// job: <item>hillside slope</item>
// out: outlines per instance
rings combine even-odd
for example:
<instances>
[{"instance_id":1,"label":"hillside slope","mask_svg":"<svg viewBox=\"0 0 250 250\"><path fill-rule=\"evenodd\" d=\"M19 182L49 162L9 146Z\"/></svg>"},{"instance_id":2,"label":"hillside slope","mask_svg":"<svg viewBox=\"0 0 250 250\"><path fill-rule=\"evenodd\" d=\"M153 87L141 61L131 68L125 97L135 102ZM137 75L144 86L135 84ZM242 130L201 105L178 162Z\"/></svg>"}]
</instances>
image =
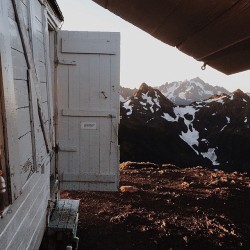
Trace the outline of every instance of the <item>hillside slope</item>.
<instances>
[{"instance_id":1,"label":"hillside slope","mask_svg":"<svg viewBox=\"0 0 250 250\"><path fill-rule=\"evenodd\" d=\"M181 166L200 165L245 171L249 171L250 165L248 150L250 143L250 97L242 91L238 90L229 95L225 94L215 95L204 101L197 102L184 106L178 106L174 104L169 100L158 90L152 88L145 84L142 84L138 91L130 98L125 102L121 104L121 115L122 117L119 131L121 150L121 161L149 161L159 163L172 163Z\"/></svg>"}]
</instances>

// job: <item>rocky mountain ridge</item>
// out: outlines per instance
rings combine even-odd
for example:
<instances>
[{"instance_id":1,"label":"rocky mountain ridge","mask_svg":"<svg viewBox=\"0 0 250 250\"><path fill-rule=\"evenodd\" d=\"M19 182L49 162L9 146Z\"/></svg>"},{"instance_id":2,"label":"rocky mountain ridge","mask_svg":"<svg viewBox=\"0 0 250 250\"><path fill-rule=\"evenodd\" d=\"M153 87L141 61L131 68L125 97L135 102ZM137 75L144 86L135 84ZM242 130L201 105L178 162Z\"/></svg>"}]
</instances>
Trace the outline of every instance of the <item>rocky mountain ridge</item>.
<instances>
[{"instance_id":1,"label":"rocky mountain ridge","mask_svg":"<svg viewBox=\"0 0 250 250\"><path fill-rule=\"evenodd\" d=\"M193 103L191 102L200 101L207 99L212 95L225 93L226 94L230 94L230 92L224 88L222 87L217 86L213 86L207 83L206 83L198 77L194 78L189 81L188 80L182 81L177 82L167 83L158 87L159 90L169 99L173 102L178 105L187 105Z\"/></svg>"},{"instance_id":2,"label":"rocky mountain ridge","mask_svg":"<svg viewBox=\"0 0 250 250\"><path fill-rule=\"evenodd\" d=\"M136 88L132 89L124 87L120 87L120 92L119 90L120 94L120 100L121 102L125 102L127 100L132 96L133 96L133 95L137 90Z\"/></svg>"},{"instance_id":3,"label":"rocky mountain ridge","mask_svg":"<svg viewBox=\"0 0 250 250\"><path fill-rule=\"evenodd\" d=\"M121 161L145 161L168 163L185 166L194 165L202 165L221 168L234 169L245 171L250 168L250 163L248 159L248 150L250 143L250 97L239 89L230 94L214 95L203 101L194 102L188 105L182 106L176 105L168 99L157 89L152 88L144 83L129 99L121 104L121 114L122 116L120 128Z\"/></svg>"},{"instance_id":4,"label":"rocky mountain ridge","mask_svg":"<svg viewBox=\"0 0 250 250\"><path fill-rule=\"evenodd\" d=\"M167 83L154 88L160 90L163 95L164 95L170 100L177 105L187 105L193 102L197 101L201 101L207 99L212 95L225 93L226 94L230 94L230 92L224 88L217 86L213 86L205 82L198 77L194 78L194 79L175 82ZM124 102L135 93L136 93L137 89L132 89L121 87L120 92L121 101Z\"/></svg>"}]
</instances>

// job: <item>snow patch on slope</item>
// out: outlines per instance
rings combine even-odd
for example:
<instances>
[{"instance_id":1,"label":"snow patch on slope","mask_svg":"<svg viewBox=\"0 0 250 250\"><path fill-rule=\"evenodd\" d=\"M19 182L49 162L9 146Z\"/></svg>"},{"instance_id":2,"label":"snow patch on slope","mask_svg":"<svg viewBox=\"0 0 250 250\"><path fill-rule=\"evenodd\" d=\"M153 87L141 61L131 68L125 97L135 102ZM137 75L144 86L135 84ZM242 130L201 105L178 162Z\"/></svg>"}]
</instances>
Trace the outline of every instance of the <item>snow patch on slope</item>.
<instances>
[{"instance_id":1,"label":"snow patch on slope","mask_svg":"<svg viewBox=\"0 0 250 250\"><path fill-rule=\"evenodd\" d=\"M149 108L152 113L154 113L155 112L153 108L155 104L157 106L156 111L160 110L158 109L161 108L159 101L160 96L158 95L156 91L155 92L155 98L152 97L148 95L149 93L148 91L145 95L145 93L142 93L142 99L146 101L147 102L140 102L141 105L146 106L148 103L150 106Z\"/></svg>"},{"instance_id":2,"label":"snow patch on slope","mask_svg":"<svg viewBox=\"0 0 250 250\"><path fill-rule=\"evenodd\" d=\"M223 104L224 104L224 100L223 99L227 96L223 96L221 97L215 98L206 100L203 102L207 103L216 102Z\"/></svg>"},{"instance_id":3,"label":"snow patch on slope","mask_svg":"<svg viewBox=\"0 0 250 250\"><path fill-rule=\"evenodd\" d=\"M227 126L226 124L219 132L222 132Z\"/></svg>"},{"instance_id":4,"label":"snow patch on slope","mask_svg":"<svg viewBox=\"0 0 250 250\"><path fill-rule=\"evenodd\" d=\"M227 126L227 124L230 124L230 120L231 122L230 117L227 117L226 115L227 123L219 132L222 132Z\"/></svg>"},{"instance_id":5,"label":"snow patch on slope","mask_svg":"<svg viewBox=\"0 0 250 250\"><path fill-rule=\"evenodd\" d=\"M155 105L154 104L152 101L152 97L148 96L148 91L145 95L145 93L142 93L142 99L146 100L147 103L151 105Z\"/></svg>"},{"instance_id":6,"label":"snow patch on slope","mask_svg":"<svg viewBox=\"0 0 250 250\"><path fill-rule=\"evenodd\" d=\"M132 105L130 105L131 100L129 100L123 103L123 107L127 110L130 110L126 112L128 113L126 115L128 116L132 114L133 108L132 110Z\"/></svg>"},{"instance_id":7,"label":"snow patch on slope","mask_svg":"<svg viewBox=\"0 0 250 250\"><path fill-rule=\"evenodd\" d=\"M161 117L170 122L177 122L178 121L178 117L176 118L174 118L167 113L163 113L165 114Z\"/></svg>"},{"instance_id":8,"label":"snow patch on slope","mask_svg":"<svg viewBox=\"0 0 250 250\"><path fill-rule=\"evenodd\" d=\"M158 95L156 91L155 92L155 98L153 98L153 100L157 106L161 108L159 101L160 96Z\"/></svg>"},{"instance_id":9,"label":"snow patch on slope","mask_svg":"<svg viewBox=\"0 0 250 250\"><path fill-rule=\"evenodd\" d=\"M125 99L121 94L120 96L120 102L122 102L122 103L126 101L128 99Z\"/></svg>"},{"instance_id":10,"label":"snow patch on slope","mask_svg":"<svg viewBox=\"0 0 250 250\"><path fill-rule=\"evenodd\" d=\"M203 157L209 159L213 164L214 165L219 165L219 163L217 161L217 156L215 152L215 148L209 148L207 152L201 153Z\"/></svg>"},{"instance_id":11,"label":"snow patch on slope","mask_svg":"<svg viewBox=\"0 0 250 250\"><path fill-rule=\"evenodd\" d=\"M199 141L198 143L199 137L199 133L193 126L193 122L195 117L195 113L198 111L192 106L188 106L182 107L178 106L174 108L174 111L176 118L174 118L167 113L163 113L165 114L161 117L163 118L170 122L176 122L180 119L178 118L183 118L184 120L184 122L187 127L187 132L182 131L179 137L189 145L196 153L197 154L199 154L197 150L194 147L194 145L199 146ZM192 120L186 119L185 115L190 115L192 116Z\"/></svg>"}]
</instances>

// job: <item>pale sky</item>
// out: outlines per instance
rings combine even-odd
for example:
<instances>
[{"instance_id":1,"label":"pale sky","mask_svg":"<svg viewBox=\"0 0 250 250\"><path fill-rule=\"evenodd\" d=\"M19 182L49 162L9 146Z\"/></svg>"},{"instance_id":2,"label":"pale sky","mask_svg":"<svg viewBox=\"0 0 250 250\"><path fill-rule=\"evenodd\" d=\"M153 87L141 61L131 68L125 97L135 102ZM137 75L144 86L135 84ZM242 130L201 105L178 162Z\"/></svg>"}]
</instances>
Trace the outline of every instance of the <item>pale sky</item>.
<instances>
[{"instance_id":1,"label":"pale sky","mask_svg":"<svg viewBox=\"0 0 250 250\"><path fill-rule=\"evenodd\" d=\"M205 71L201 70L202 62L198 62L192 58L184 54L176 49L161 42L134 26L96 4L90 0L57 0L65 19L62 30L89 31L112 31L121 33L121 85L129 88L139 87L141 83L145 82L151 86L158 86L167 82L189 80L198 76L204 81L212 85L222 86L230 91L234 91L238 88L246 92L250 92L250 71L247 71L229 76L222 73L207 66Z\"/></svg>"}]
</instances>

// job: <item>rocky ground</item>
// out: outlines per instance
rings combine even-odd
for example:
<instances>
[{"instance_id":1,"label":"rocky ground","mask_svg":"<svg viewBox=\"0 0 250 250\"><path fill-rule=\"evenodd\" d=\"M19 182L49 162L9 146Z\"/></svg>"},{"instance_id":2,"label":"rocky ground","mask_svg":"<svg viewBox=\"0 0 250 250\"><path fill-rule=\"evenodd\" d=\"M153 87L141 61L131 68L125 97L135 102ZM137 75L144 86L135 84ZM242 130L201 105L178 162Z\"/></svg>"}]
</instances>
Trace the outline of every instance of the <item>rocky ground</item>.
<instances>
[{"instance_id":1,"label":"rocky ground","mask_svg":"<svg viewBox=\"0 0 250 250\"><path fill-rule=\"evenodd\" d=\"M236 172L228 173L221 171L211 170L201 167L186 168L182 169L172 165L158 165L147 163L134 163L128 162L121 165L121 192L64 192L60 197L67 198L80 199L78 234L80 238L79 249L205 249L250 249L250 178L245 174Z\"/></svg>"}]
</instances>

